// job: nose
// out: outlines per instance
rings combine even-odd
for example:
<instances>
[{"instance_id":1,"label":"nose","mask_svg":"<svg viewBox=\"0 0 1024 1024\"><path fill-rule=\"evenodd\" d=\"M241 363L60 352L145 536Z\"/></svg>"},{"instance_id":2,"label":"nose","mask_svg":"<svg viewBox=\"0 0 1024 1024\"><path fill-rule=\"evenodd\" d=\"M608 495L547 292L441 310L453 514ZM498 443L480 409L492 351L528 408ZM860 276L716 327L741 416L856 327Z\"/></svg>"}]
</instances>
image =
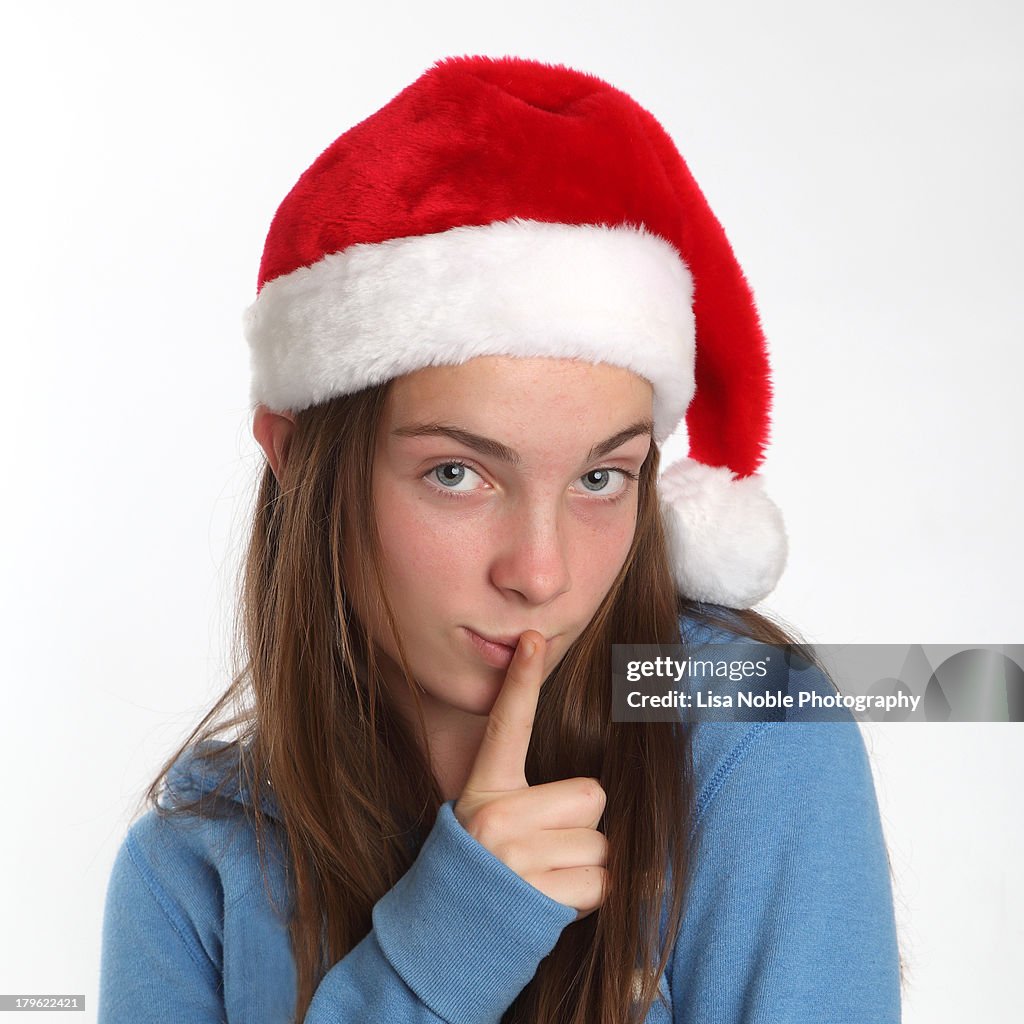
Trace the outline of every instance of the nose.
<instances>
[{"instance_id":1,"label":"nose","mask_svg":"<svg viewBox=\"0 0 1024 1024\"><path fill-rule=\"evenodd\" d=\"M491 580L500 590L518 593L531 604L544 605L569 589L571 584L567 530L563 518L564 512L556 508L530 506L510 510L502 520L491 568Z\"/></svg>"}]
</instances>

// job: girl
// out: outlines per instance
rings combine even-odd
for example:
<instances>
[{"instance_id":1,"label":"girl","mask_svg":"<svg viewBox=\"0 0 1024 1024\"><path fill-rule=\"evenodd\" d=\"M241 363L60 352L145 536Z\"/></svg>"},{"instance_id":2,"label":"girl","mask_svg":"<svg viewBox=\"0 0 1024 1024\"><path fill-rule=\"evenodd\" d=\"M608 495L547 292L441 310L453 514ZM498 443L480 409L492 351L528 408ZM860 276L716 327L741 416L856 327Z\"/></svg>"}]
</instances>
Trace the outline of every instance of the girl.
<instances>
[{"instance_id":1,"label":"girl","mask_svg":"<svg viewBox=\"0 0 1024 1024\"><path fill-rule=\"evenodd\" d=\"M791 636L750 607L773 590L787 555L782 519L755 475L766 444L770 385L766 348L751 294L722 230L664 129L626 94L585 73L522 59L447 58L330 146L302 176L274 216L245 328L252 355L253 433L266 455L241 592L241 664L231 686L151 785L148 812L132 825L112 869L104 923L99 1020L211 1022L612 1022L898 1021L899 969L887 861L868 762L856 722L616 722L611 712L611 644L689 644L744 637L779 646ZM659 446L686 417L690 456L659 473Z\"/></svg>"}]
</instances>

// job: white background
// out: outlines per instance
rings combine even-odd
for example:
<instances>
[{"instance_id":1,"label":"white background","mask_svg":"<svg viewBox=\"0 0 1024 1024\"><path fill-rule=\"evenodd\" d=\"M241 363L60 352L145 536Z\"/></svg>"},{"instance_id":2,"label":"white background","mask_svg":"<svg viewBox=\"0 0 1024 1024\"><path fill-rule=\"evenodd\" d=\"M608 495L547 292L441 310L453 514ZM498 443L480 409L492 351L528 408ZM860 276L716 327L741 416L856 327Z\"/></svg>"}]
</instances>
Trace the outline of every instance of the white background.
<instances>
[{"instance_id":1,"label":"white background","mask_svg":"<svg viewBox=\"0 0 1024 1024\"><path fill-rule=\"evenodd\" d=\"M763 470L792 537L789 568L766 606L816 642L1021 643L1021 449L1022 63L1024 8L1010 2L706 3L380 3L21 4L0 31L4 119L2 283L3 292L2 713L0 736L5 791L0 992L83 992L95 1017L102 905L109 869L144 784L225 686L234 575L259 458L247 416L248 359L239 314L252 298L263 239L276 205L319 151L446 54L512 54L574 65L613 82L655 113L674 138L729 234L759 301L777 376L772 449ZM893 866L901 944L908 967L905 1022L1017 1021L1024 927L1021 727L959 724L866 729Z\"/></svg>"}]
</instances>

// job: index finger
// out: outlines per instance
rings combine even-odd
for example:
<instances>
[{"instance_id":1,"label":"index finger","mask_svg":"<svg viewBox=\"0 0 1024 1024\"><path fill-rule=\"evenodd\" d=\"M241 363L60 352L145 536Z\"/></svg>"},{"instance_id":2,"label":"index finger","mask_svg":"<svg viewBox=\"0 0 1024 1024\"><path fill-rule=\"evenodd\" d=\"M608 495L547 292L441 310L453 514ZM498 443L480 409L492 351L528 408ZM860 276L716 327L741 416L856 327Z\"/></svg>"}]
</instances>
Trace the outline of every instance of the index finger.
<instances>
[{"instance_id":1,"label":"index finger","mask_svg":"<svg viewBox=\"0 0 1024 1024\"><path fill-rule=\"evenodd\" d=\"M543 667L546 641L541 633L529 629L521 635L501 689L490 712L487 727L465 787L480 792L507 791L526 787L525 763L533 728L540 687L543 681ZM526 649L531 641L536 646L531 656L527 654Z\"/></svg>"}]
</instances>

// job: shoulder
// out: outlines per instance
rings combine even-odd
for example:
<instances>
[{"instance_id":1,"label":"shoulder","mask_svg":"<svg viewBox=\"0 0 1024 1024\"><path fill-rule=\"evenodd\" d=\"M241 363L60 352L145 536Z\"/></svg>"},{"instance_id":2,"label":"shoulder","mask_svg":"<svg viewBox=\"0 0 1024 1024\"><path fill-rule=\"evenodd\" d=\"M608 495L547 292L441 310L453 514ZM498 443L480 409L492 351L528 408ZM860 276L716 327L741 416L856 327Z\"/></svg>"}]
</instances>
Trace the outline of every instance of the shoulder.
<instances>
[{"instance_id":1,"label":"shoulder","mask_svg":"<svg viewBox=\"0 0 1024 1024\"><path fill-rule=\"evenodd\" d=\"M695 785L694 831L702 826L715 806L728 801L737 820L757 809L775 808L780 814L788 801L810 810L814 796L836 800L848 808L853 800L865 814L873 808L875 799L868 756L859 726L849 712L839 712L832 721L807 721L791 713L786 721L700 721L693 724L691 736ZM706 643L755 643L731 631L684 618L679 621L682 641L697 648ZM830 680L814 666L799 669L799 688L825 694L836 692ZM789 685L797 674L781 656L777 659L780 686ZM770 645L759 645L775 651Z\"/></svg>"},{"instance_id":2,"label":"shoulder","mask_svg":"<svg viewBox=\"0 0 1024 1024\"><path fill-rule=\"evenodd\" d=\"M897 944L887 856L868 756L857 721L850 716L836 720L702 721L692 726L696 805L691 833L692 869L686 916L677 938L670 976L673 1004L680 1018L878 1021L898 1021L900 1000ZM832 689L829 680L816 669L817 679L807 679L803 670L799 684Z\"/></svg>"},{"instance_id":3,"label":"shoulder","mask_svg":"<svg viewBox=\"0 0 1024 1024\"><path fill-rule=\"evenodd\" d=\"M212 796L224 775L198 763L191 748L175 763L158 803L129 826L115 857L108 880L104 906L99 1000L101 1021L224 1020L225 983L235 960L225 963L226 940L241 929L258 944L278 941L277 934L267 923L262 900L246 899L270 883L276 901L285 895L284 876L276 867L276 839L262 845L268 870L265 878L253 823L238 800ZM202 814L186 809L185 804L201 797Z\"/></svg>"},{"instance_id":4,"label":"shoulder","mask_svg":"<svg viewBox=\"0 0 1024 1024\"><path fill-rule=\"evenodd\" d=\"M251 818L245 812L245 794L228 776L231 770L197 758L198 749L189 747L173 765L158 803L129 826L116 856L110 883L111 889L133 894L136 900L148 894L177 928L191 921L190 930L211 931L227 903L263 882L257 837ZM281 854L274 841L263 843L264 854L272 859ZM183 809L185 802L199 800L202 813Z\"/></svg>"}]
</instances>

